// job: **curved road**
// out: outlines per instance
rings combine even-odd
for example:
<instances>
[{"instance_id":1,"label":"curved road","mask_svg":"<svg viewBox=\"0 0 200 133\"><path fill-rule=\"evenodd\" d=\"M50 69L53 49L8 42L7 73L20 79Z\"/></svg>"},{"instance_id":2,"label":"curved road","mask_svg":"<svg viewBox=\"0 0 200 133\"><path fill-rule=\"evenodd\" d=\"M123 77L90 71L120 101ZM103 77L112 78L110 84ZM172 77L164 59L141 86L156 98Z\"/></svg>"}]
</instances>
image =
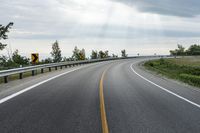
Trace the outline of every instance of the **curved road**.
<instances>
[{"instance_id":1,"label":"curved road","mask_svg":"<svg viewBox=\"0 0 200 133\"><path fill-rule=\"evenodd\" d=\"M2 99L0 103L0 133L100 133L102 132L119 133L196 133L200 132L200 93L197 89L155 76L139 68L137 64L145 59L130 59L128 60L110 61L108 62L98 63L67 73L36 86L21 94L6 99Z\"/></svg>"}]
</instances>

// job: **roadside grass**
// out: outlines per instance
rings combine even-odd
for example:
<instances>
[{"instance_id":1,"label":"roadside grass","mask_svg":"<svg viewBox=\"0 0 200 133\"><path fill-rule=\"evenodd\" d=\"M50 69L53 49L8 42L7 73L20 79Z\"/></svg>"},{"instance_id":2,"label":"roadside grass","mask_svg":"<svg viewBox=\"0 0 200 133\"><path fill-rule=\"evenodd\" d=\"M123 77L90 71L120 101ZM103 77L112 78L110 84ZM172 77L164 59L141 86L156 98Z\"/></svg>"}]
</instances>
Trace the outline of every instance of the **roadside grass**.
<instances>
[{"instance_id":1,"label":"roadside grass","mask_svg":"<svg viewBox=\"0 0 200 133\"><path fill-rule=\"evenodd\" d=\"M167 59L167 60L175 64L179 65L183 65L196 67L200 67L200 56L184 56L179 58L175 58Z\"/></svg>"},{"instance_id":2,"label":"roadside grass","mask_svg":"<svg viewBox=\"0 0 200 133\"><path fill-rule=\"evenodd\" d=\"M149 70L154 71L158 73L173 79L179 80L188 84L195 86L200 87L200 56L191 56L189 57L185 57L175 58L165 59L151 60L144 63L145 68L146 68Z\"/></svg>"}]
</instances>

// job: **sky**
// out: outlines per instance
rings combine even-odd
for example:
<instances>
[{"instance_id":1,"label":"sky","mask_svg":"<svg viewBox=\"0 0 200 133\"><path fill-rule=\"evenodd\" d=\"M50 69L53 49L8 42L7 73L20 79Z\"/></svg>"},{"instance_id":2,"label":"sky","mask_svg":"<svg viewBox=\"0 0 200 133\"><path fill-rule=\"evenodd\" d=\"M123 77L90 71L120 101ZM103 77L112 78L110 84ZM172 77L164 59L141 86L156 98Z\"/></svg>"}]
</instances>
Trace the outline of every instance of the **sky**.
<instances>
[{"instance_id":1,"label":"sky","mask_svg":"<svg viewBox=\"0 0 200 133\"><path fill-rule=\"evenodd\" d=\"M128 54L131 56L137 55L138 52L140 55L169 54L169 49L176 49L177 44L181 44L187 48L192 44L199 44L200 34L200 0L41 0L0 0L0 24L6 25L10 22L14 22L14 25L10 31L9 35L9 39L4 42L8 44L8 47L3 51L0 54L7 54L17 49L19 50L22 55L29 57L31 53L39 53L42 58L50 57L51 45L58 39L62 52L63 56L68 57L72 55L72 49L76 46L81 49L85 48L88 57L92 50L109 50L110 54L114 53L120 55L121 49L126 49Z\"/></svg>"}]
</instances>

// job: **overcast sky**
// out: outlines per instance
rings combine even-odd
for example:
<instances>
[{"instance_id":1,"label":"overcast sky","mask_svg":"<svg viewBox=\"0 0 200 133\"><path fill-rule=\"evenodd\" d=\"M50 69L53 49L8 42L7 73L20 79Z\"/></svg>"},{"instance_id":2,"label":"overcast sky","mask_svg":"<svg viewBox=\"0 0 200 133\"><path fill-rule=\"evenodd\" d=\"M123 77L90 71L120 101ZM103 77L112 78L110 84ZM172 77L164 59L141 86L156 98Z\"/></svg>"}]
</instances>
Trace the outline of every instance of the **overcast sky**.
<instances>
[{"instance_id":1,"label":"overcast sky","mask_svg":"<svg viewBox=\"0 0 200 133\"><path fill-rule=\"evenodd\" d=\"M20 53L28 56L33 52L38 52L43 57L48 57L51 50L51 44L56 40L58 40L64 56L70 56L74 47L85 48L88 56L90 54L92 49L103 50L109 49L110 53L120 54L120 49L127 49L128 55L135 55L138 53L145 55L150 55L155 53L160 54L168 54L170 49L174 49L178 43L182 44L186 47L195 43L199 44L200 34L200 0L41 0L0 0L0 24L7 25L10 21L14 22L13 28L9 34L9 38L6 42L12 50L19 49ZM1 54L8 53L4 50Z\"/></svg>"}]
</instances>

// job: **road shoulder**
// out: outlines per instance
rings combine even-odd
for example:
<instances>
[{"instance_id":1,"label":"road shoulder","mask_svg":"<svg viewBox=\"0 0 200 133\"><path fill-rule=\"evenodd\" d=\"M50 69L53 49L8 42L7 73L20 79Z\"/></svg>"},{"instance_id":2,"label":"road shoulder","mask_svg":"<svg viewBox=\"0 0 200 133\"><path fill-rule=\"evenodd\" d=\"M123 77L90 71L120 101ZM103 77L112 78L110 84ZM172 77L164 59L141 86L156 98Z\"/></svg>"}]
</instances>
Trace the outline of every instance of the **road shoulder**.
<instances>
[{"instance_id":1,"label":"road shoulder","mask_svg":"<svg viewBox=\"0 0 200 133\"><path fill-rule=\"evenodd\" d=\"M18 92L26 88L34 85L51 78L61 74L66 73L72 71L76 69L81 69L85 67L87 67L95 64L88 64L88 65L72 67L64 69L56 70L58 71L49 72L42 74L37 75L25 78L20 80L20 79L12 81L8 82L10 83L4 84L5 83L1 84L0 85L0 99L2 99L13 94Z\"/></svg>"}]
</instances>

